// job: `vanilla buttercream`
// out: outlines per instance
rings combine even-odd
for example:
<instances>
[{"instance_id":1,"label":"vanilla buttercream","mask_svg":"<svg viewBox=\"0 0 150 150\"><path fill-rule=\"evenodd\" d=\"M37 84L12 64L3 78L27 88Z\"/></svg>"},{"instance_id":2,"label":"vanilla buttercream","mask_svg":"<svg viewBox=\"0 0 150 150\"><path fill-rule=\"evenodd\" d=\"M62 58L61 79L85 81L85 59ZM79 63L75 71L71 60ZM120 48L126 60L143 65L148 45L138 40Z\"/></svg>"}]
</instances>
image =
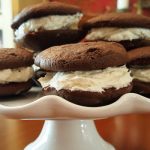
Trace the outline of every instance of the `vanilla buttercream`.
<instances>
[{"instance_id":1,"label":"vanilla buttercream","mask_svg":"<svg viewBox=\"0 0 150 150\"><path fill-rule=\"evenodd\" d=\"M110 27L107 27L103 28L95 28L91 29L91 30L87 35L85 38L87 40L100 40L113 41L120 42L118 41L128 40L130 41L138 39L149 39L150 37L150 29L142 28L120 28Z\"/></svg>"},{"instance_id":2,"label":"vanilla buttercream","mask_svg":"<svg viewBox=\"0 0 150 150\"><path fill-rule=\"evenodd\" d=\"M31 19L27 21L20 25L18 29L15 32L16 39L20 39L26 35L28 33L33 31L36 32L40 29L49 30L66 29L78 29L78 24L83 15L82 13L77 13L73 15L51 15L39 18L37 18Z\"/></svg>"},{"instance_id":3,"label":"vanilla buttercream","mask_svg":"<svg viewBox=\"0 0 150 150\"><path fill-rule=\"evenodd\" d=\"M150 82L150 68L131 68L131 72L134 79L137 79L144 82Z\"/></svg>"},{"instance_id":4,"label":"vanilla buttercream","mask_svg":"<svg viewBox=\"0 0 150 150\"><path fill-rule=\"evenodd\" d=\"M4 84L12 82L25 82L29 80L31 78L32 78L34 73L32 67L20 67L22 68L12 69L6 69L0 70L0 84Z\"/></svg>"},{"instance_id":5,"label":"vanilla buttercream","mask_svg":"<svg viewBox=\"0 0 150 150\"><path fill-rule=\"evenodd\" d=\"M39 81L42 85L44 87L48 86L53 87L57 90L66 89L73 91L79 90L84 91L99 92L103 92L105 89L114 88L118 89L129 86L133 78L130 75L130 73L126 67L127 66L122 66L120 67L111 67L101 70L84 71L64 72L51 73L47 73L45 77L40 78Z\"/></svg>"}]
</instances>

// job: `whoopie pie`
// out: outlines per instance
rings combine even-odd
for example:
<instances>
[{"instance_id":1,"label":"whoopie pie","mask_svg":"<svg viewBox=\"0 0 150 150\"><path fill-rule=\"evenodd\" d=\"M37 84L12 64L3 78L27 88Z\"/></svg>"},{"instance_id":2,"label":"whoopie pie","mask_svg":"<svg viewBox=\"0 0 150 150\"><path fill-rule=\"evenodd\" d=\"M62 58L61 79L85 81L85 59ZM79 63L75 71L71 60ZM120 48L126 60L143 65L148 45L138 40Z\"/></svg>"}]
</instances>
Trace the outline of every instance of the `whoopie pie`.
<instances>
[{"instance_id":1,"label":"whoopie pie","mask_svg":"<svg viewBox=\"0 0 150 150\"><path fill-rule=\"evenodd\" d=\"M128 65L131 70L131 73L133 77L133 91L137 93L144 94L150 94L150 46L146 46L148 47L143 47L132 50L128 52Z\"/></svg>"},{"instance_id":2,"label":"whoopie pie","mask_svg":"<svg viewBox=\"0 0 150 150\"><path fill-rule=\"evenodd\" d=\"M44 93L48 95L57 95L64 98L69 101L73 102L73 103L85 106L97 106L106 105L111 103L115 101L121 96L126 93L130 92L132 88L132 79L128 70L125 65L127 60L127 53L123 46L117 43L111 42L85 42L81 43L73 44L68 44L60 46L51 47L38 54L35 60L35 64L45 71L46 73L45 77L40 78L39 81L43 88Z\"/></svg>"},{"instance_id":3,"label":"whoopie pie","mask_svg":"<svg viewBox=\"0 0 150 150\"><path fill-rule=\"evenodd\" d=\"M33 63L33 53L25 49L21 48L1 48L0 51L0 96L4 96L17 95L25 92L29 90L32 86L32 82L31 78L32 78L34 74L33 70L31 66Z\"/></svg>"},{"instance_id":4,"label":"whoopie pie","mask_svg":"<svg viewBox=\"0 0 150 150\"><path fill-rule=\"evenodd\" d=\"M30 48L34 50L43 50L51 46L64 44L69 43L74 43L80 41L83 37L83 32L78 28L78 24L82 18L83 14L80 8L76 6L59 2L43 2L29 7L27 7L24 9L15 17L11 26L13 29L15 33L15 41L19 44L26 47Z\"/></svg>"},{"instance_id":5,"label":"whoopie pie","mask_svg":"<svg viewBox=\"0 0 150 150\"><path fill-rule=\"evenodd\" d=\"M100 40L118 42L120 43L128 50L144 46L146 46L150 45L150 17L148 17L131 13L105 13L107 14L102 14L98 16L94 17L83 22L82 21L81 27L88 32L84 40L87 41L96 41Z\"/></svg>"}]
</instances>

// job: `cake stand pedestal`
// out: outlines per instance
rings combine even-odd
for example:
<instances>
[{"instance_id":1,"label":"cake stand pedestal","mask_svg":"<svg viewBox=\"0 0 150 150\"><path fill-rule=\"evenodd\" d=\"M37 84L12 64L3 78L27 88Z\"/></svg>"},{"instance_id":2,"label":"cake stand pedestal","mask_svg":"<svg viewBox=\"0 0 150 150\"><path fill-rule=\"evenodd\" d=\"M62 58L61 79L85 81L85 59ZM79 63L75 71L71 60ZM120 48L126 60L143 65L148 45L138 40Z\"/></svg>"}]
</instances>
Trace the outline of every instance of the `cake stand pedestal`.
<instances>
[{"instance_id":1,"label":"cake stand pedestal","mask_svg":"<svg viewBox=\"0 0 150 150\"><path fill-rule=\"evenodd\" d=\"M92 120L106 118L114 116L127 114L138 113L146 113L150 112L150 99L133 93L129 93L124 95L119 99L115 102L109 105L100 107L86 107L73 104L60 97L51 95L47 96L41 96L37 89L32 89L28 94L24 96L11 99L0 99L0 114L8 118L14 119L33 120L46 120L43 128L38 138L33 142L26 147L25 150L85 150L114 150L114 147L103 140L98 133Z\"/></svg>"},{"instance_id":2,"label":"cake stand pedestal","mask_svg":"<svg viewBox=\"0 0 150 150\"><path fill-rule=\"evenodd\" d=\"M99 135L96 129L93 121L81 120L62 120L58 121L45 121L44 126L38 138L32 143L25 148L25 150L71 150L114 150L114 148L109 144L102 139Z\"/></svg>"}]
</instances>

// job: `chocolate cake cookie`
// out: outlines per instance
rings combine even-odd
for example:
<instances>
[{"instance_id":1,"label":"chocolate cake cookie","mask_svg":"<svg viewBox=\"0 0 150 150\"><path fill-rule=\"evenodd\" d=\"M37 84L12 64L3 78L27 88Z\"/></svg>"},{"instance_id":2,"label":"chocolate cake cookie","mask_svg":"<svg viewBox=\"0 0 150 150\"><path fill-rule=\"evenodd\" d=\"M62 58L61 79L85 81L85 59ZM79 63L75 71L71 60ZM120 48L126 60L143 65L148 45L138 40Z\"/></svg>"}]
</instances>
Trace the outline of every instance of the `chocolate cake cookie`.
<instances>
[{"instance_id":1,"label":"chocolate cake cookie","mask_svg":"<svg viewBox=\"0 0 150 150\"><path fill-rule=\"evenodd\" d=\"M30 48L34 50L43 50L51 46L64 44L67 43L74 43L79 41L83 38L84 34L78 27L78 23L79 23L83 15L83 14L80 9L76 6L58 2L44 2L39 4L28 7L24 9L15 17L13 22L11 26L13 29L15 33L15 41L19 44Z\"/></svg>"},{"instance_id":2,"label":"chocolate cake cookie","mask_svg":"<svg viewBox=\"0 0 150 150\"><path fill-rule=\"evenodd\" d=\"M94 17L82 23L81 26L84 30L88 31L88 32L85 38L85 41L99 41L97 40L111 41L118 42L124 45L124 47L128 50L144 46L150 45L150 39L149 41L150 35L150 18L145 16L129 13L109 13L101 15Z\"/></svg>"},{"instance_id":3,"label":"chocolate cake cookie","mask_svg":"<svg viewBox=\"0 0 150 150\"><path fill-rule=\"evenodd\" d=\"M31 66L33 63L33 53L25 49L17 48L2 48L4 49L0 49L0 96L4 96L17 95L29 90L30 89L32 85L32 81L31 79L33 76L33 70Z\"/></svg>"},{"instance_id":4,"label":"chocolate cake cookie","mask_svg":"<svg viewBox=\"0 0 150 150\"><path fill-rule=\"evenodd\" d=\"M117 43L109 42L82 42L84 43L70 44L59 46L52 47L38 54L35 60L35 64L42 69L46 71L45 77L40 78L39 81L43 88L44 93L48 95L57 95L62 97L69 101L73 102L73 103L85 106L100 106L104 105L109 104L115 101L121 96L126 93L130 92L132 88L132 79L128 70L125 65L127 59L127 55L126 51L123 46Z\"/></svg>"},{"instance_id":5,"label":"chocolate cake cookie","mask_svg":"<svg viewBox=\"0 0 150 150\"><path fill-rule=\"evenodd\" d=\"M134 92L142 94L150 94L150 46L148 46L146 47L138 48L130 51L129 53L128 51L128 65L131 70L132 75L134 79L133 82L133 92Z\"/></svg>"}]
</instances>

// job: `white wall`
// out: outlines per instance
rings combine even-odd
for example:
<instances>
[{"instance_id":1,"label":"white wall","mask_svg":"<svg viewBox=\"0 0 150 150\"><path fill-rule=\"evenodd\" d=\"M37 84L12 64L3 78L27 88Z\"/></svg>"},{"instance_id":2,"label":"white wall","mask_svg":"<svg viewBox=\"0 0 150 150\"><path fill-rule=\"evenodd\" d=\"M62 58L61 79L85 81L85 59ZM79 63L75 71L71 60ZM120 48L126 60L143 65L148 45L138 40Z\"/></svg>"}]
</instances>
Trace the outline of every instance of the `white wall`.
<instances>
[{"instance_id":1,"label":"white wall","mask_svg":"<svg viewBox=\"0 0 150 150\"><path fill-rule=\"evenodd\" d=\"M12 0L1 0L2 11L2 15L0 15L0 31L2 28L3 32L3 47L10 48L10 47L14 47L14 44L13 39L14 39L13 35L13 31L10 26L11 25L13 16L12 11Z\"/></svg>"}]
</instances>

